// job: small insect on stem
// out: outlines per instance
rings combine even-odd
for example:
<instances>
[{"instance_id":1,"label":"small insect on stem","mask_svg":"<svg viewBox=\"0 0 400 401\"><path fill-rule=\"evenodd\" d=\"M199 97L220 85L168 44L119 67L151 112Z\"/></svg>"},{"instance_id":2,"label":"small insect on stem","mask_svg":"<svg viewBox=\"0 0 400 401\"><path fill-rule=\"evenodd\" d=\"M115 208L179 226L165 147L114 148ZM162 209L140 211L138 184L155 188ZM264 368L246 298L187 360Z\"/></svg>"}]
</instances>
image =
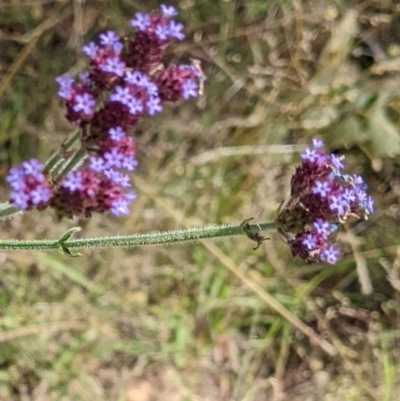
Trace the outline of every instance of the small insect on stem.
<instances>
[{"instance_id":1,"label":"small insect on stem","mask_svg":"<svg viewBox=\"0 0 400 401\"><path fill-rule=\"evenodd\" d=\"M260 246L263 241L271 239L260 234L260 232L253 232L253 231L250 227L249 222L254 219L252 218L248 218L243 221L240 226L241 226L244 232L247 236L250 239L256 242L257 242L257 246L253 248L253 250L257 250ZM261 227L257 224L256 226L258 227L261 232Z\"/></svg>"}]
</instances>

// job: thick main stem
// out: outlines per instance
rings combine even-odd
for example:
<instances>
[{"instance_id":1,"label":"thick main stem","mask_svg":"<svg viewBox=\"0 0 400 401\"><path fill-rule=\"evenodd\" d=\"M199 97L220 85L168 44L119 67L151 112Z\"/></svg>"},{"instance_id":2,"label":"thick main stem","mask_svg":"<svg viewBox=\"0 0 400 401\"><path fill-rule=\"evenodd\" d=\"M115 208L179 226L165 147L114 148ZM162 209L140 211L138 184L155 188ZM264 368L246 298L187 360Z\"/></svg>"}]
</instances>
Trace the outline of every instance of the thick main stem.
<instances>
[{"instance_id":1,"label":"thick main stem","mask_svg":"<svg viewBox=\"0 0 400 401\"><path fill-rule=\"evenodd\" d=\"M0 250L44 250L61 249L65 251L87 248L108 247L117 247L124 246L129 247L162 244L170 244L179 242L196 241L204 239L242 235L245 235L259 243L259 238L257 234L263 231L268 231L274 229L274 223L270 222L268 223L258 224L248 225L250 224L213 226L145 234L136 234L125 236L74 239L49 240L33 240L29 241L19 240L0 240Z\"/></svg>"}]
</instances>

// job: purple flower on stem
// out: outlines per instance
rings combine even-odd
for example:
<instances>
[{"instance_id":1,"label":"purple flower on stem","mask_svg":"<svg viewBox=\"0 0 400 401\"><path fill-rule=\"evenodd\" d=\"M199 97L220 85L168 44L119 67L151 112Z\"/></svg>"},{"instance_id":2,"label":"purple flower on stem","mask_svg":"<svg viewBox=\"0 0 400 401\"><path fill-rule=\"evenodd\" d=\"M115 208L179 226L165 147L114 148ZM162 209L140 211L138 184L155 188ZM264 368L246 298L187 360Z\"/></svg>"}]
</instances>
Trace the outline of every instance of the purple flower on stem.
<instances>
[{"instance_id":1,"label":"purple flower on stem","mask_svg":"<svg viewBox=\"0 0 400 401\"><path fill-rule=\"evenodd\" d=\"M107 169L109 168L108 165L102 157L98 157L92 156L89 160L89 168L94 171L99 173L103 172Z\"/></svg>"},{"instance_id":2,"label":"purple flower on stem","mask_svg":"<svg viewBox=\"0 0 400 401\"><path fill-rule=\"evenodd\" d=\"M93 42L89 42L89 43L83 46L82 48L82 52L86 55L91 58L94 58L96 55L100 47Z\"/></svg>"},{"instance_id":3,"label":"purple flower on stem","mask_svg":"<svg viewBox=\"0 0 400 401\"><path fill-rule=\"evenodd\" d=\"M182 86L182 97L186 100L187 100L191 97L197 97L198 95L198 87L197 83L192 80L187 80Z\"/></svg>"},{"instance_id":4,"label":"purple flower on stem","mask_svg":"<svg viewBox=\"0 0 400 401\"><path fill-rule=\"evenodd\" d=\"M145 87L149 84L150 80L149 80L148 76L138 71L126 71L124 76L124 80L129 83L141 87Z\"/></svg>"},{"instance_id":5,"label":"purple flower on stem","mask_svg":"<svg viewBox=\"0 0 400 401\"><path fill-rule=\"evenodd\" d=\"M184 40L185 38L185 34L182 32L184 27L183 24L175 22L176 21L171 20L169 23L168 27L169 29L169 34L171 38L174 38L180 41Z\"/></svg>"},{"instance_id":6,"label":"purple flower on stem","mask_svg":"<svg viewBox=\"0 0 400 401\"><path fill-rule=\"evenodd\" d=\"M134 171L136 168L138 164L135 158L133 157L128 156L124 158L123 159L121 163L121 168L123 168L129 171Z\"/></svg>"},{"instance_id":7,"label":"purple flower on stem","mask_svg":"<svg viewBox=\"0 0 400 401\"><path fill-rule=\"evenodd\" d=\"M150 99L146 102L146 106L149 114L152 115L162 111L163 109L162 104L161 106L161 101L159 97L150 97Z\"/></svg>"},{"instance_id":8,"label":"purple flower on stem","mask_svg":"<svg viewBox=\"0 0 400 401\"><path fill-rule=\"evenodd\" d=\"M58 91L58 95L63 99L68 100L70 100L72 96L72 86L74 83L74 81L69 74L64 74L64 75L57 77L56 80L60 87Z\"/></svg>"},{"instance_id":9,"label":"purple flower on stem","mask_svg":"<svg viewBox=\"0 0 400 401\"><path fill-rule=\"evenodd\" d=\"M313 224L313 226L318 234L324 236L324 237L328 237L331 232L331 228L330 224L322 219L318 218Z\"/></svg>"},{"instance_id":10,"label":"purple flower on stem","mask_svg":"<svg viewBox=\"0 0 400 401\"><path fill-rule=\"evenodd\" d=\"M349 206L349 204L347 200L341 195L333 195L330 197L330 201L329 206L331 211L336 211L339 217L344 216Z\"/></svg>"},{"instance_id":11,"label":"purple flower on stem","mask_svg":"<svg viewBox=\"0 0 400 401\"><path fill-rule=\"evenodd\" d=\"M323 141L317 138L315 138L312 140L313 146L316 149L320 149L324 147L324 145Z\"/></svg>"},{"instance_id":12,"label":"purple flower on stem","mask_svg":"<svg viewBox=\"0 0 400 401\"><path fill-rule=\"evenodd\" d=\"M301 153L301 158L305 161L312 163L316 162L319 158L319 156L318 152L314 149L306 148L302 154Z\"/></svg>"},{"instance_id":13,"label":"purple flower on stem","mask_svg":"<svg viewBox=\"0 0 400 401\"><path fill-rule=\"evenodd\" d=\"M120 44L120 39L118 35L113 31L110 30L103 34L100 34L99 39L100 37L100 43L104 46L108 46L112 48L114 48L114 46Z\"/></svg>"},{"instance_id":14,"label":"purple flower on stem","mask_svg":"<svg viewBox=\"0 0 400 401\"><path fill-rule=\"evenodd\" d=\"M131 186L128 176L118 171L111 169L104 171L104 175L108 178L113 181L117 184L124 188L127 188Z\"/></svg>"},{"instance_id":15,"label":"purple flower on stem","mask_svg":"<svg viewBox=\"0 0 400 401\"><path fill-rule=\"evenodd\" d=\"M86 85L89 85L91 83L90 74L89 72L85 72L80 74L79 73L79 78L82 83Z\"/></svg>"},{"instance_id":16,"label":"purple flower on stem","mask_svg":"<svg viewBox=\"0 0 400 401\"><path fill-rule=\"evenodd\" d=\"M145 31L151 24L151 20L149 15L147 14L142 13L138 12L132 20L130 20L130 25L134 28L138 29L140 31Z\"/></svg>"},{"instance_id":17,"label":"purple flower on stem","mask_svg":"<svg viewBox=\"0 0 400 401\"><path fill-rule=\"evenodd\" d=\"M127 105L131 102L134 97L131 94L128 87L116 86L113 93L111 94L110 95L110 100L113 101L117 101L122 103L123 104Z\"/></svg>"},{"instance_id":18,"label":"purple flower on stem","mask_svg":"<svg viewBox=\"0 0 400 401\"><path fill-rule=\"evenodd\" d=\"M374 201L372 197L370 196L368 196L365 208L366 208L367 213L369 214L373 213L374 209Z\"/></svg>"},{"instance_id":19,"label":"purple flower on stem","mask_svg":"<svg viewBox=\"0 0 400 401\"><path fill-rule=\"evenodd\" d=\"M40 187L40 186L33 190L32 190L30 194L32 203L35 205L37 205L41 203L46 203L50 200L51 196L51 192L50 188L44 187Z\"/></svg>"},{"instance_id":20,"label":"purple flower on stem","mask_svg":"<svg viewBox=\"0 0 400 401\"><path fill-rule=\"evenodd\" d=\"M82 175L78 172L72 172L67 175L64 179L61 185L62 187L67 189L71 192L74 192L82 189L83 184L82 183Z\"/></svg>"},{"instance_id":21,"label":"purple flower on stem","mask_svg":"<svg viewBox=\"0 0 400 401\"><path fill-rule=\"evenodd\" d=\"M320 195L322 198L326 198L330 193L331 189L329 183L327 182L316 181L312 189L312 193Z\"/></svg>"},{"instance_id":22,"label":"purple flower on stem","mask_svg":"<svg viewBox=\"0 0 400 401\"><path fill-rule=\"evenodd\" d=\"M32 175L36 176L36 179L40 179L43 177L41 173L42 172L44 167L42 163L35 159L31 159L30 161L26 161L21 164L22 169L25 175Z\"/></svg>"},{"instance_id":23,"label":"purple flower on stem","mask_svg":"<svg viewBox=\"0 0 400 401\"><path fill-rule=\"evenodd\" d=\"M6 179L12 189L10 196L10 202L15 208L25 210L29 209L35 206L39 206L43 208L47 206L51 198L52 194L51 188L42 172L44 166L35 159L31 159L30 161L25 161L19 166L11 169Z\"/></svg>"},{"instance_id":24,"label":"purple flower on stem","mask_svg":"<svg viewBox=\"0 0 400 401\"><path fill-rule=\"evenodd\" d=\"M132 97L132 98L127 105L129 109L129 113L132 115L137 115L143 112L143 106L142 102L138 99L134 97Z\"/></svg>"},{"instance_id":25,"label":"purple flower on stem","mask_svg":"<svg viewBox=\"0 0 400 401\"><path fill-rule=\"evenodd\" d=\"M322 252L320 256L320 260L330 264L336 264L339 258L339 250L337 249L332 245L331 244L328 248L323 251Z\"/></svg>"},{"instance_id":26,"label":"purple flower on stem","mask_svg":"<svg viewBox=\"0 0 400 401\"><path fill-rule=\"evenodd\" d=\"M343 165L342 161L344 158L344 156L341 156L331 155L331 161L333 166L338 170L344 168L344 163Z\"/></svg>"},{"instance_id":27,"label":"purple flower on stem","mask_svg":"<svg viewBox=\"0 0 400 401\"><path fill-rule=\"evenodd\" d=\"M122 128L118 126L119 127L111 128L110 128L108 132L111 139L115 141L120 141L126 135Z\"/></svg>"},{"instance_id":28,"label":"purple flower on stem","mask_svg":"<svg viewBox=\"0 0 400 401\"><path fill-rule=\"evenodd\" d=\"M23 210L27 210L29 206L28 201L29 203L30 198L28 195L22 192L12 192L10 195L10 203L17 209Z\"/></svg>"},{"instance_id":29,"label":"purple flower on stem","mask_svg":"<svg viewBox=\"0 0 400 401\"><path fill-rule=\"evenodd\" d=\"M123 76L125 67L126 67L125 63L120 60L119 57L115 56L113 57L109 57L104 60L99 66L102 71L111 73L121 77Z\"/></svg>"},{"instance_id":30,"label":"purple flower on stem","mask_svg":"<svg viewBox=\"0 0 400 401\"><path fill-rule=\"evenodd\" d=\"M161 41L165 41L169 38L170 34L169 26L158 24L155 30L155 33L157 36Z\"/></svg>"},{"instance_id":31,"label":"purple flower on stem","mask_svg":"<svg viewBox=\"0 0 400 401\"><path fill-rule=\"evenodd\" d=\"M159 95L158 89L157 85L152 82L149 81L149 82L145 87L147 90L148 95L151 97L158 97Z\"/></svg>"},{"instance_id":32,"label":"purple flower on stem","mask_svg":"<svg viewBox=\"0 0 400 401\"><path fill-rule=\"evenodd\" d=\"M121 168L124 160L124 155L120 154L118 150L119 149L113 148L108 152L104 153L103 157L106 165L109 168L114 166L118 168Z\"/></svg>"},{"instance_id":33,"label":"purple flower on stem","mask_svg":"<svg viewBox=\"0 0 400 401\"><path fill-rule=\"evenodd\" d=\"M358 176L344 175L338 172L345 167L342 162L343 157L328 154L324 151L322 142L318 140L313 140L313 147L305 149L301 156L302 164L298 166L291 182L291 198L282 210L276 220L277 229L287 241L294 256L298 256L308 261L320 261L333 264L337 262L339 257L339 251L333 245L339 226L351 217L366 218L373 210L373 202L371 197L367 195L365 182Z\"/></svg>"},{"instance_id":34,"label":"purple flower on stem","mask_svg":"<svg viewBox=\"0 0 400 401\"><path fill-rule=\"evenodd\" d=\"M129 205L132 200L136 198L136 196L132 191L124 196L117 199L112 203L111 212L116 216L128 215L129 213Z\"/></svg>"},{"instance_id":35,"label":"purple flower on stem","mask_svg":"<svg viewBox=\"0 0 400 401\"><path fill-rule=\"evenodd\" d=\"M315 237L312 233L310 233L306 235L302 242L305 247L310 251L315 249L317 246L317 241Z\"/></svg>"},{"instance_id":36,"label":"purple flower on stem","mask_svg":"<svg viewBox=\"0 0 400 401\"><path fill-rule=\"evenodd\" d=\"M74 100L75 104L74 103L73 110L76 112L81 112L85 115L89 116L93 113L96 105L96 102L92 95L88 93L84 93L81 95L79 94L75 96Z\"/></svg>"},{"instance_id":37,"label":"purple flower on stem","mask_svg":"<svg viewBox=\"0 0 400 401\"><path fill-rule=\"evenodd\" d=\"M160 7L161 12L164 17L169 18L177 15L178 14L176 8L170 5L161 4Z\"/></svg>"}]
</instances>

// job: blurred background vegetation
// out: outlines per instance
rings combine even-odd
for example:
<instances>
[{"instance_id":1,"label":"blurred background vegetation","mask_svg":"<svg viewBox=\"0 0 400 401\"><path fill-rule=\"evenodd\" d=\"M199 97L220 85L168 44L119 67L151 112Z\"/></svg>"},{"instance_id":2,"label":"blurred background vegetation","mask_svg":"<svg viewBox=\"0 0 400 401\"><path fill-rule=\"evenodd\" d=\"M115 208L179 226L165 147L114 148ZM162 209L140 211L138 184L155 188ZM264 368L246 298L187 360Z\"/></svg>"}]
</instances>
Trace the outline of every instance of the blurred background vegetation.
<instances>
[{"instance_id":1,"label":"blurred background vegetation","mask_svg":"<svg viewBox=\"0 0 400 401\"><path fill-rule=\"evenodd\" d=\"M255 252L251 242L241 237L194 244L144 248L85 251L81 258L71 259L54 252L45 253L1 252L0 263L0 400L46 400L196 401L200 400L287 401L369 400L398 401L400 396L400 247L399 231L400 209L400 6L396 0L172 0L186 26L187 40L168 48L168 61L177 63L199 58L207 78L204 96L197 101L171 105L162 115L139 122L136 134L140 167L133 177L138 196L127 219L95 216L89 220L56 222L51 212L31 212L1 223L1 238L56 238L72 226L81 225L83 237L147 232L218 223L236 223L253 216L257 222L272 220L281 202L288 196L290 177L299 158L297 153L313 136L321 137L335 153L345 154L350 170L364 176L370 187L378 210L367 222L348 224L340 235L345 257L337 266L306 264L292 258L287 247L275 235ZM74 75L86 68L80 47L103 30L114 29L121 35L128 31L128 19L137 11L148 12L160 5L159 1L131 0L4 0L0 4L0 177L5 177L10 166L33 156L45 161L72 129L64 117L64 108L55 95L54 78L67 71ZM310 338L318 334L337 349L336 356L328 355ZM295 323L297 318L312 328L312 335L305 335ZM1 178L1 200L6 201L8 189ZM276 304L287 309L286 319L277 311Z\"/></svg>"}]
</instances>

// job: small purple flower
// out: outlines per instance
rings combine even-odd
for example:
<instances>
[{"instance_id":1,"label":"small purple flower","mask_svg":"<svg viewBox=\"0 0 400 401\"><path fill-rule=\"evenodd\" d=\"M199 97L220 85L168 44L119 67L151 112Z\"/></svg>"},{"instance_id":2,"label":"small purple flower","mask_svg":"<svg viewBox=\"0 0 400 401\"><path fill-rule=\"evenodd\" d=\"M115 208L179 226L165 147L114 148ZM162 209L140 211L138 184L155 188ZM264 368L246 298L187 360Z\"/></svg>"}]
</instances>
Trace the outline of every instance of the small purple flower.
<instances>
[{"instance_id":1,"label":"small purple flower","mask_svg":"<svg viewBox=\"0 0 400 401\"><path fill-rule=\"evenodd\" d=\"M346 188L343 193L343 196L346 201L350 203L354 202L356 199L356 197L355 192L353 188Z\"/></svg>"},{"instance_id":2,"label":"small purple flower","mask_svg":"<svg viewBox=\"0 0 400 401\"><path fill-rule=\"evenodd\" d=\"M325 181L324 182L318 181L316 181L312 189L312 193L317 194L319 194L322 198L326 198L331 191L331 189L329 183Z\"/></svg>"},{"instance_id":3,"label":"small purple flower","mask_svg":"<svg viewBox=\"0 0 400 401\"><path fill-rule=\"evenodd\" d=\"M182 97L186 100L187 100L191 97L197 97L198 95L198 85L192 80L187 80L182 86Z\"/></svg>"},{"instance_id":4,"label":"small purple flower","mask_svg":"<svg viewBox=\"0 0 400 401\"><path fill-rule=\"evenodd\" d=\"M132 115L136 115L142 113L143 111L143 106L142 101L134 97L132 97L132 98L128 104L127 105L129 109L129 113Z\"/></svg>"},{"instance_id":5,"label":"small purple flower","mask_svg":"<svg viewBox=\"0 0 400 401\"><path fill-rule=\"evenodd\" d=\"M40 174L42 176L43 167L44 167L42 163L35 159L31 159L31 160L23 162L21 165L23 171L25 175L31 175L35 176L36 179L39 179L38 175Z\"/></svg>"},{"instance_id":6,"label":"small purple flower","mask_svg":"<svg viewBox=\"0 0 400 401\"><path fill-rule=\"evenodd\" d=\"M337 156L333 154L330 157L333 167L337 169L338 170L340 170L344 168L344 163L343 165L342 160L344 160L344 156Z\"/></svg>"},{"instance_id":7,"label":"small purple flower","mask_svg":"<svg viewBox=\"0 0 400 401\"><path fill-rule=\"evenodd\" d=\"M315 237L312 233L308 233L302 241L303 245L310 251L315 249L317 246L317 242Z\"/></svg>"},{"instance_id":8,"label":"small purple flower","mask_svg":"<svg viewBox=\"0 0 400 401\"><path fill-rule=\"evenodd\" d=\"M114 88L114 92L110 95L110 100L113 101L118 101L125 105L129 105L129 104L134 98L131 94L128 87L117 86Z\"/></svg>"},{"instance_id":9,"label":"small purple flower","mask_svg":"<svg viewBox=\"0 0 400 401\"><path fill-rule=\"evenodd\" d=\"M329 223L320 218L318 218L313 224L314 227L317 233L322 236L327 237L330 235L331 231L331 227Z\"/></svg>"},{"instance_id":10,"label":"small purple flower","mask_svg":"<svg viewBox=\"0 0 400 401\"><path fill-rule=\"evenodd\" d=\"M94 111L96 104L96 102L92 95L88 93L84 93L81 95L79 94L75 96L73 110L76 112L78 112L82 111L84 115L88 115L87 116L91 115Z\"/></svg>"},{"instance_id":11,"label":"small purple flower","mask_svg":"<svg viewBox=\"0 0 400 401\"><path fill-rule=\"evenodd\" d=\"M74 191L82 190L83 185L82 184L82 175L78 172L72 172L67 175L64 179L61 184L62 187L67 189L71 192L76 192Z\"/></svg>"},{"instance_id":12,"label":"small purple flower","mask_svg":"<svg viewBox=\"0 0 400 401\"><path fill-rule=\"evenodd\" d=\"M118 127L110 128L108 132L111 139L115 141L120 141L126 135L122 128L119 125Z\"/></svg>"},{"instance_id":13,"label":"small purple flower","mask_svg":"<svg viewBox=\"0 0 400 401\"><path fill-rule=\"evenodd\" d=\"M146 103L147 108L148 112L150 115L154 115L159 112L162 112L163 108L161 104L161 101L159 97L150 97L150 98Z\"/></svg>"},{"instance_id":14,"label":"small purple flower","mask_svg":"<svg viewBox=\"0 0 400 401\"><path fill-rule=\"evenodd\" d=\"M124 69L126 68L126 64L119 59L119 57L115 56L113 57L109 57L104 60L100 65L100 69L105 72L109 72L121 77L124 75Z\"/></svg>"},{"instance_id":15,"label":"small purple flower","mask_svg":"<svg viewBox=\"0 0 400 401\"><path fill-rule=\"evenodd\" d=\"M339 256L339 250L337 249L332 245L331 244L328 248L323 251L320 255L320 260L327 263L332 264L333 264L337 263Z\"/></svg>"},{"instance_id":16,"label":"small purple flower","mask_svg":"<svg viewBox=\"0 0 400 401\"><path fill-rule=\"evenodd\" d=\"M112 148L109 152L105 152L103 156L105 163L108 168L110 168L114 166L118 168L121 168L124 160L124 155L118 152L117 148Z\"/></svg>"},{"instance_id":17,"label":"small purple flower","mask_svg":"<svg viewBox=\"0 0 400 401\"><path fill-rule=\"evenodd\" d=\"M157 85L154 83L149 81L147 85L146 86L147 92L149 96L154 97L158 97L159 93Z\"/></svg>"},{"instance_id":18,"label":"small purple flower","mask_svg":"<svg viewBox=\"0 0 400 401\"><path fill-rule=\"evenodd\" d=\"M51 196L51 192L50 188L38 186L38 187L30 192L30 196L31 200L34 205L38 205L40 203L46 203L50 200Z\"/></svg>"},{"instance_id":19,"label":"small purple flower","mask_svg":"<svg viewBox=\"0 0 400 401\"><path fill-rule=\"evenodd\" d=\"M17 209L26 210L29 206L28 202L30 200L28 195L22 192L12 192L10 195L10 201L13 206Z\"/></svg>"},{"instance_id":20,"label":"small purple flower","mask_svg":"<svg viewBox=\"0 0 400 401\"><path fill-rule=\"evenodd\" d=\"M89 85L91 83L90 74L90 73L86 71L87 72L80 73L79 76L79 80L84 84Z\"/></svg>"},{"instance_id":21,"label":"small purple flower","mask_svg":"<svg viewBox=\"0 0 400 401\"><path fill-rule=\"evenodd\" d=\"M358 175L354 174L352 178L353 178L354 184L363 188L364 189L366 189L366 185L362 177Z\"/></svg>"},{"instance_id":22,"label":"small purple flower","mask_svg":"<svg viewBox=\"0 0 400 401\"><path fill-rule=\"evenodd\" d=\"M64 75L57 77L56 80L60 87L58 91L58 95L63 99L68 100L70 100L72 96L72 86L74 82L74 81L69 74L64 74Z\"/></svg>"},{"instance_id":23,"label":"small purple flower","mask_svg":"<svg viewBox=\"0 0 400 401\"><path fill-rule=\"evenodd\" d=\"M132 200L135 199L136 195L132 192L131 192L122 197L121 197L115 200L112 204L110 211L116 216L128 215L129 213L129 205Z\"/></svg>"},{"instance_id":24,"label":"small purple flower","mask_svg":"<svg viewBox=\"0 0 400 401\"><path fill-rule=\"evenodd\" d=\"M128 157L124 157L121 163L121 165L120 167L125 169L129 171L134 171L136 168L138 164L135 158L130 156L126 156Z\"/></svg>"},{"instance_id":25,"label":"small purple flower","mask_svg":"<svg viewBox=\"0 0 400 401\"><path fill-rule=\"evenodd\" d=\"M74 82L74 81L70 75L71 74L66 73L61 76L59 76L54 80L62 87L71 87Z\"/></svg>"},{"instance_id":26,"label":"small purple flower","mask_svg":"<svg viewBox=\"0 0 400 401\"><path fill-rule=\"evenodd\" d=\"M89 168L94 171L100 173L104 172L108 167L108 166L105 161L102 157L98 157L92 156L89 160Z\"/></svg>"},{"instance_id":27,"label":"small purple flower","mask_svg":"<svg viewBox=\"0 0 400 401\"><path fill-rule=\"evenodd\" d=\"M322 140L316 138L315 137L312 141L314 149L322 149L324 146L324 144Z\"/></svg>"},{"instance_id":28,"label":"small purple flower","mask_svg":"<svg viewBox=\"0 0 400 401\"><path fill-rule=\"evenodd\" d=\"M161 4L160 7L161 12L164 17L169 18L177 15L178 14L176 8L170 5Z\"/></svg>"},{"instance_id":29,"label":"small purple flower","mask_svg":"<svg viewBox=\"0 0 400 401\"><path fill-rule=\"evenodd\" d=\"M372 197L370 196L368 196L366 203L365 209L368 214L372 214L374 210L374 201Z\"/></svg>"},{"instance_id":30,"label":"small purple flower","mask_svg":"<svg viewBox=\"0 0 400 401\"><path fill-rule=\"evenodd\" d=\"M117 184L124 188L127 188L131 186L128 176L112 169L111 169L104 171L104 175L108 178L115 182Z\"/></svg>"},{"instance_id":31,"label":"small purple flower","mask_svg":"<svg viewBox=\"0 0 400 401\"><path fill-rule=\"evenodd\" d=\"M89 43L83 46L82 48L82 52L90 58L94 58L96 55L100 47L93 42L89 42Z\"/></svg>"},{"instance_id":32,"label":"small purple flower","mask_svg":"<svg viewBox=\"0 0 400 401\"><path fill-rule=\"evenodd\" d=\"M330 210L335 211L336 211L339 217L343 217L348 209L349 205L348 201L341 195L332 195L329 199L330 203L329 204Z\"/></svg>"},{"instance_id":33,"label":"small purple flower","mask_svg":"<svg viewBox=\"0 0 400 401\"><path fill-rule=\"evenodd\" d=\"M25 185L25 175L23 171L20 167L14 167L10 169L9 173L6 178L6 180L10 186L14 191L18 191L22 190Z\"/></svg>"},{"instance_id":34,"label":"small purple flower","mask_svg":"<svg viewBox=\"0 0 400 401\"><path fill-rule=\"evenodd\" d=\"M173 38L177 39L181 41L184 40L185 36L186 35L182 32L184 27L183 24L175 22L176 21L171 20L169 23L169 33L171 38Z\"/></svg>"},{"instance_id":35,"label":"small purple flower","mask_svg":"<svg viewBox=\"0 0 400 401\"><path fill-rule=\"evenodd\" d=\"M119 37L115 32L110 30L105 33L99 35L101 45L113 47L116 43L120 42L120 38Z\"/></svg>"},{"instance_id":36,"label":"small purple flower","mask_svg":"<svg viewBox=\"0 0 400 401\"><path fill-rule=\"evenodd\" d=\"M129 83L140 87L144 87L149 83L149 79L148 76L138 71L126 71L124 75L124 80Z\"/></svg>"},{"instance_id":37,"label":"small purple flower","mask_svg":"<svg viewBox=\"0 0 400 401\"><path fill-rule=\"evenodd\" d=\"M164 25L158 24L155 30L155 33L159 40L160 39L162 41L166 41L168 38L170 34L169 27L166 25Z\"/></svg>"},{"instance_id":38,"label":"small purple flower","mask_svg":"<svg viewBox=\"0 0 400 401\"><path fill-rule=\"evenodd\" d=\"M318 153L315 149L308 148L307 147L301 155L301 158L305 161L310 161L308 162L312 163L316 162L319 158L320 155Z\"/></svg>"},{"instance_id":39,"label":"small purple flower","mask_svg":"<svg viewBox=\"0 0 400 401\"><path fill-rule=\"evenodd\" d=\"M130 25L134 28L138 29L140 31L145 31L151 24L151 20L149 15L138 12L139 13L136 13L134 18L130 20Z\"/></svg>"}]
</instances>

